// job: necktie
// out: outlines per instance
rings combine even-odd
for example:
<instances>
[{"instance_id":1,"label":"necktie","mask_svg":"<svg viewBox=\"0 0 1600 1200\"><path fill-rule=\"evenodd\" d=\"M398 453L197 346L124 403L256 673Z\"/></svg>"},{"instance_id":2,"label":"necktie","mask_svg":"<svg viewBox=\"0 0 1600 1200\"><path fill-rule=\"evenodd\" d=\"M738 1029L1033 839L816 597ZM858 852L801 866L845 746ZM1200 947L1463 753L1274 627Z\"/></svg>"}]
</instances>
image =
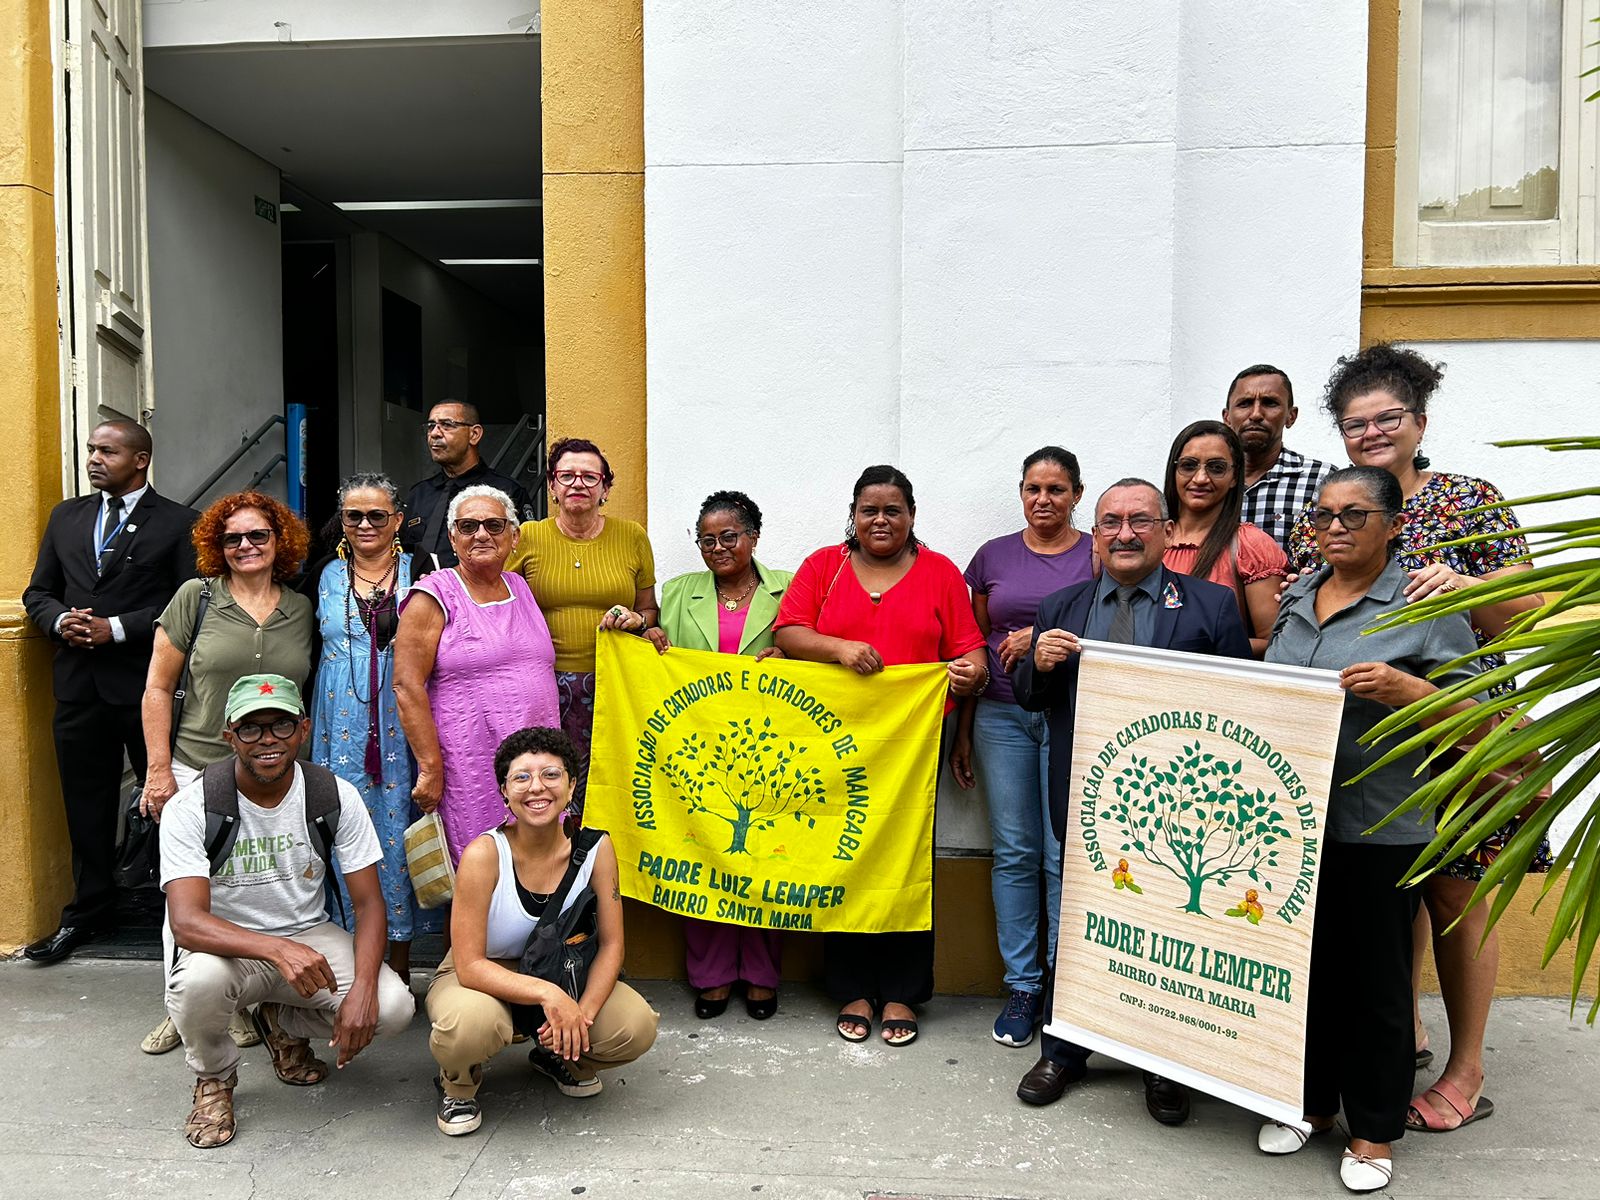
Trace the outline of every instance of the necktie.
<instances>
[{"instance_id":1,"label":"necktie","mask_svg":"<svg viewBox=\"0 0 1600 1200\"><path fill-rule=\"evenodd\" d=\"M98 549L97 571L102 573L110 563L114 555L113 546L121 519L123 501L120 496L112 496L107 499L101 535L104 540Z\"/></svg>"},{"instance_id":2,"label":"necktie","mask_svg":"<svg viewBox=\"0 0 1600 1200\"><path fill-rule=\"evenodd\" d=\"M1107 640L1114 643L1132 644L1135 640L1134 612L1132 598L1137 589L1135 586L1123 585L1117 587L1115 593L1115 609Z\"/></svg>"}]
</instances>

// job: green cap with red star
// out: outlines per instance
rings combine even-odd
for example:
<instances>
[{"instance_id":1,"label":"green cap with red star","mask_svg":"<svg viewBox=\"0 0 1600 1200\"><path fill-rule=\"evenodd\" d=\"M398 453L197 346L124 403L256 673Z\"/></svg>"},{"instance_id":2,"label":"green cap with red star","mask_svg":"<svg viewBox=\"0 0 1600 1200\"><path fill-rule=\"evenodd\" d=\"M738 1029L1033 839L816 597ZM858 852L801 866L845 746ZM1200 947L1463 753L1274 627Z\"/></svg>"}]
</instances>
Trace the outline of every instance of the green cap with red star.
<instances>
[{"instance_id":1,"label":"green cap with red star","mask_svg":"<svg viewBox=\"0 0 1600 1200\"><path fill-rule=\"evenodd\" d=\"M230 688L225 711L226 720L231 724L249 713L265 710L278 710L298 716L305 714L299 687L288 678L275 674L251 674L238 679Z\"/></svg>"}]
</instances>

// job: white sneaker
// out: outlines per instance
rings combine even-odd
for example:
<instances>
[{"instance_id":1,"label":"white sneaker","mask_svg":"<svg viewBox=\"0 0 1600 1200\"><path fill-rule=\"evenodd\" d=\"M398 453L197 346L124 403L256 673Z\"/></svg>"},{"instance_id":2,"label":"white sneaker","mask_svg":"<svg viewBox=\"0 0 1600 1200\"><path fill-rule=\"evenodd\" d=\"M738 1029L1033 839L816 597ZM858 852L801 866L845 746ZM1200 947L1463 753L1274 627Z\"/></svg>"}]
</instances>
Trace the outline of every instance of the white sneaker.
<instances>
[{"instance_id":1,"label":"white sneaker","mask_svg":"<svg viewBox=\"0 0 1600 1200\"><path fill-rule=\"evenodd\" d=\"M1347 1190L1358 1193L1369 1193L1387 1187L1393 1178L1392 1158L1377 1158L1356 1154L1347 1148L1342 1155L1340 1166L1340 1178Z\"/></svg>"},{"instance_id":2,"label":"white sneaker","mask_svg":"<svg viewBox=\"0 0 1600 1200\"><path fill-rule=\"evenodd\" d=\"M1258 1133L1258 1148L1266 1154L1279 1156L1296 1153L1305 1146L1310 1136L1316 1132L1308 1122L1285 1123L1276 1121L1270 1121L1262 1125Z\"/></svg>"}]
</instances>

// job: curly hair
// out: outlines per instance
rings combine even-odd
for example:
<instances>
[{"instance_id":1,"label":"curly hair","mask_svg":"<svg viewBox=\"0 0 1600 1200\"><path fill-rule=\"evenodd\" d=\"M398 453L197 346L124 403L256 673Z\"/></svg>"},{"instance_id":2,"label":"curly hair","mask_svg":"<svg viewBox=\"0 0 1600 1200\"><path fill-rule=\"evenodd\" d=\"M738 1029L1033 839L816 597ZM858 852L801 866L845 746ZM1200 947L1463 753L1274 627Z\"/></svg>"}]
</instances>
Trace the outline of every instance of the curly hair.
<instances>
[{"instance_id":1,"label":"curly hair","mask_svg":"<svg viewBox=\"0 0 1600 1200\"><path fill-rule=\"evenodd\" d=\"M221 543L226 523L234 514L246 508L262 512L275 535L275 556L272 572L274 582L284 583L297 576L309 550L310 534L304 522L279 500L261 492L251 490L225 496L212 503L194 524L191 535L196 554L197 573L203 577L215 578L227 575L228 569Z\"/></svg>"},{"instance_id":2,"label":"curly hair","mask_svg":"<svg viewBox=\"0 0 1600 1200\"><path fill-rule=\"evenodd\" d=\"M696 524L696 533L707 516L716 512L729 512L744 525L745 529L753 536L759 536L762 526L762 514L754 501L743 492L732 490L721 490L711 494L703 501Z\"/></svg>"},{"instance_id":3,"label":"curly hair","mask_svg":"<svg viewBox=\"0 0 1600 1200\"><path fill-rule=\"evenodd\" d=\"M1427 360L1415 351L1385 343L1377 343L1357 353L1344 356L1337 360L1324 391L1323 406L1336 423L1341 419L1349 402L1357 396L1379 390L1387 392L1401 405L1419 416L1425 414L1428 401L1442 380L1444 364Z\"/></svg>"},{"instance_id":4,"label":"curly hair","mask_svg":"<svg viewBox=\"0 0 1600 1200\"><path fill-rule=\"evenodd\" d=\"M494 755L494 773L499 786L504 789L513 761L525 754L546 753L560 758L567 773L576 780L577 772L577 753L569 737L560 729L545 727L529 727L514 732L501 742Z\"/></svg>"},{"instance_id":5,"label":"curly hair","mask_svg":"<svg viewBox=\"0 0 1600 1200\"><path fill-rule=\"evenodd\" d=\"M604 454L594 442L583 438L563 438L552 444L548 451L546 470L547 482L553 487L561 458L568 454L590 453L600 459L603 485L609 489L614 483L614 473Z\"/></svg>"}]
</instances>

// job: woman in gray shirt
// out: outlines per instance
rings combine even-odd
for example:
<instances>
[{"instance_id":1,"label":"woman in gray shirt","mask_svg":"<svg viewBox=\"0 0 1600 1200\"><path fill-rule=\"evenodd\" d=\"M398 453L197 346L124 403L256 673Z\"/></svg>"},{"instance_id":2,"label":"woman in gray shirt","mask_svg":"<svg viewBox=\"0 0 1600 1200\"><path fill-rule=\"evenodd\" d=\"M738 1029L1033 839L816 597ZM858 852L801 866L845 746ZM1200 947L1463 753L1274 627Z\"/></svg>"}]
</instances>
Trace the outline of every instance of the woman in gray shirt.
<instances>
[{"instance_id":1,"label":"woman in gray shirt","mask_svg":"<svg viewBox=\"0 0 1600 1200\"><path fill-rule=\"evenodd\" d=\"M1270 1122L1259 1132L1259 1146L1266 1153L1285 1154L1301 1149L1308 1137L1331 1129L1342 1102L1351 1135L1339 1169L1346 1188L1363 1193L1385 1187L1392 1176L1391 1143L1403 1136L1415 1062L1410 997L1412 925L1421 893L1397 886L1435 832L1432 813L1411 813L1373 833L1366 833L1415 789L1424 753L1420 748L1357 782L1349 782L1385 753L1393 741L1363 748L1358 738L1393 711L1437 691L1428 673L1477 649L1470 624L1461 614L1366 633L1377 620L1404 607L1408 576L1392 555L1402 522L1403 497L1395 477L1383 469L1354 466L1328 475L1311 515L1319 549L1328 566L1300 580L1285 594L1265 660L1340 671L1346 697L1336 751L1313 936L1306 1054L1304 1127ZM1478 672L1470 662L1443 676L1444 685Z\"/></svg>"}]
</instances>

